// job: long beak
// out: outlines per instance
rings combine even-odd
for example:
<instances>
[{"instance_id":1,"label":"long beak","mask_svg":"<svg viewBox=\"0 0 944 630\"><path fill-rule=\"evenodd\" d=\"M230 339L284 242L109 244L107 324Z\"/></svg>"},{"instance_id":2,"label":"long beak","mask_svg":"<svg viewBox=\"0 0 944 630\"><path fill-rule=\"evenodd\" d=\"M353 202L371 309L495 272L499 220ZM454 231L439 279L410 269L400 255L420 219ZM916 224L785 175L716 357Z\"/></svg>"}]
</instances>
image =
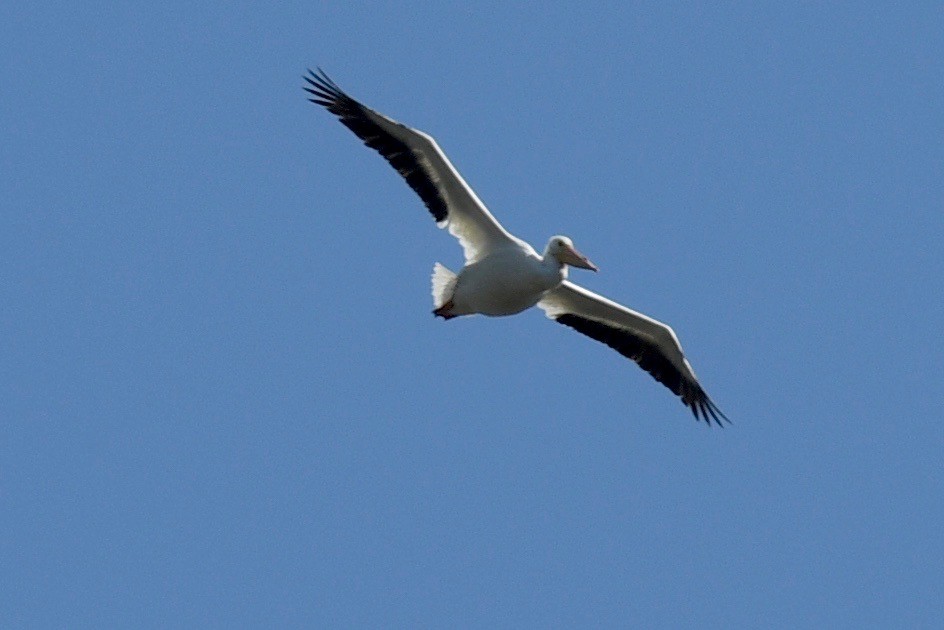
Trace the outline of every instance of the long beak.
<instances>
[{"instance_id":1,"label":"long beak","mask_svg":"<svg viewBox=\"0 0 944 630\"><path fill-rule=\"evenodd\" d=\"M574 267L591 270L595 272L599 269L583 255L573 247L566 247L564 250L563 262Z\"/></svg>"}]
</instances>

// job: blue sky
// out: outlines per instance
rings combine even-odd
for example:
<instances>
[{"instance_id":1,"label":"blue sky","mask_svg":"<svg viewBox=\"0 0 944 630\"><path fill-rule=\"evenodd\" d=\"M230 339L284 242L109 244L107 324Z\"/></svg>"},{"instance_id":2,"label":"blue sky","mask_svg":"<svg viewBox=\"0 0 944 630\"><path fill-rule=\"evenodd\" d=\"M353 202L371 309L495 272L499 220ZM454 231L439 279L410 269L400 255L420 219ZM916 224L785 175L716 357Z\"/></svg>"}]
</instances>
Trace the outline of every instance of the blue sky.
<instances>
[{"instance_id":1,"label":"blue sky","mask_svg":"<svg viewBox=\"0 0 944 630\"><path fill-rule=\"evenodd\" d=\"M430 6L368 3L201 4L5 3L0 11L0 419L0 617L5 627L794 627L934 626L944 612L942 469L944 154L944 12L937 3L765 6L648 3ZM674 326L703 384L734 425L709 431L661 386L616 353L530 311L514 318L433 320L428 277L435 260L457 268L462 253L387 164L303 96L301 74L317 64L364 103L432 134L507 229L536 244L564 232L602 269L576 281Z\"/></svg>"}]
</instances>

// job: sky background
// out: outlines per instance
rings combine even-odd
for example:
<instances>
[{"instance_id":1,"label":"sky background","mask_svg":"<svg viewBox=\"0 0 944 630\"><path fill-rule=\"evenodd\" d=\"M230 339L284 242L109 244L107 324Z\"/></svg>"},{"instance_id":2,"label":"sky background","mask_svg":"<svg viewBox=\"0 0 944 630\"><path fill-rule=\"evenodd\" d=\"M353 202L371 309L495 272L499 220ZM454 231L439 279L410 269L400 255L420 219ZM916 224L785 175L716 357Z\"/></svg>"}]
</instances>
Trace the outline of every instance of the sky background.
<instances>
[{"instance_id":1,"label":"sky background","mask_svg":"<svg viewBox=\"0 0 944 630\"><path fill-rule=\"evenodd\" d=\"M0 622L5 627L935 627L944 613L944 368L944 255L944 8L935 3L804 3L780 9L762 4L526 3L210 3L2 3L0 21ZM566 233L601 269L572 279L674 326L706 389L734 424L722 430L697 423L675 397L624 357L531 311L513 318L437 320L430 315L429 274L435 260L458 269L462 253L392 169L325 112L305 101L301 73L317 64L365 104L432 134L505 227L540 247L551 234Z\"/></svg>"}]
</instances>

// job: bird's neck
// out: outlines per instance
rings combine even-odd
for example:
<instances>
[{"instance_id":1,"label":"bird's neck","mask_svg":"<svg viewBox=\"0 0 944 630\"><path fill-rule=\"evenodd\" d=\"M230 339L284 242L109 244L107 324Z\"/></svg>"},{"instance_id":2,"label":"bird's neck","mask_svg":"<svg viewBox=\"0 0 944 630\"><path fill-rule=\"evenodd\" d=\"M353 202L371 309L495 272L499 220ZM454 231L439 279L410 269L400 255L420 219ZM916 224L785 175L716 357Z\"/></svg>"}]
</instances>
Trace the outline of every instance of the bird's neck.
<instances>
[{"instance_id":1,"label":"bird's neck","mask_svg":"<svg viewBox=\"0 0 944 630\"><path fill-rule=\"evenodd\" d=\"M549 253L546 249L542 258L542 266L549 275L555 275L559 278L558 283L568 278L568 266L560 261L554 256Z\"/></svg>"}]
</instances>

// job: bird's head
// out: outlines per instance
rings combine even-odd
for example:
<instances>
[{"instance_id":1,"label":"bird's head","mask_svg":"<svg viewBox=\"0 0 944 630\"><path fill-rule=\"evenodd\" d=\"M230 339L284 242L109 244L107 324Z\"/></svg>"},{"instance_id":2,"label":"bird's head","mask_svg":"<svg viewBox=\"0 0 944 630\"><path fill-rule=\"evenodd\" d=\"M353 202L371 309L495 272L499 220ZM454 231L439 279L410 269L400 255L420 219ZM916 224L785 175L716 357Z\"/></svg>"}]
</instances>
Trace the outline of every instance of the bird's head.
<instances>
[{"instance_id":1,"label":"bird's head","mask_svg":"<svg viewBox=\"0 0 944 630\"><path fill-rule=\"evenodd\" d=\"M565 236L558 235L551 238L548 243L545 253L545 257L551 256L561 264L594 271L598 271L597 267L575 248L571 239Z\"/></svg>"}]
</instances>

